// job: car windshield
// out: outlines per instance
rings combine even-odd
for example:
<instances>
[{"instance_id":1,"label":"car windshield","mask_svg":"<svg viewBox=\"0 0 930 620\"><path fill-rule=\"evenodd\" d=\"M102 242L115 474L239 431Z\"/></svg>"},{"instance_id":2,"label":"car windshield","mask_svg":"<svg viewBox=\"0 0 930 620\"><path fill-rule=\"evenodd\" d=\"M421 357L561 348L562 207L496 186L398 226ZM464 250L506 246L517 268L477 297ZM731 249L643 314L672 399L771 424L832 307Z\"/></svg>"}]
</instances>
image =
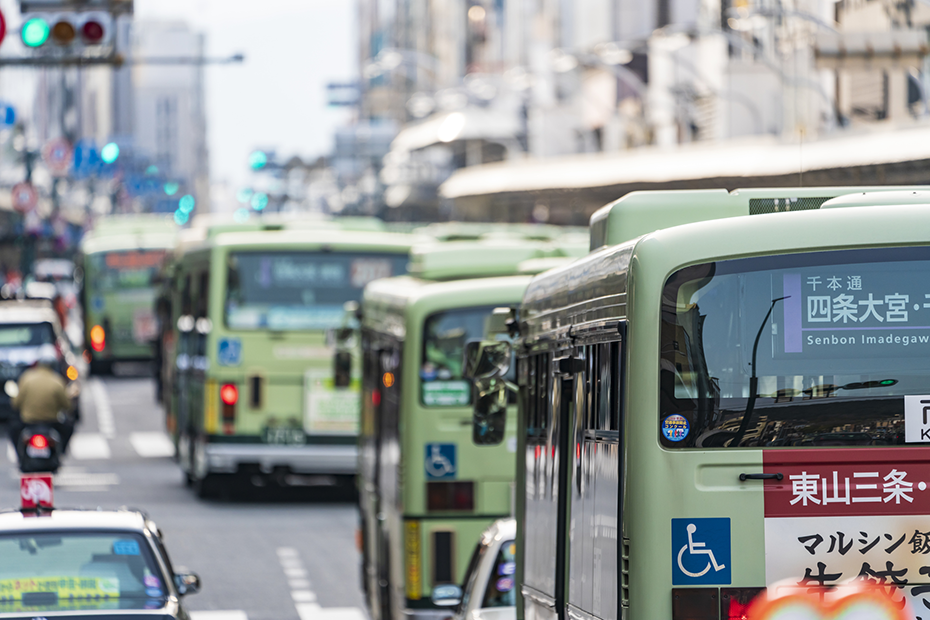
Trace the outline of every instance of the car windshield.
<instances>
[{"instance_id":1,"label":"car windshield","mask_svg":"<svg viewBox=\"0 0 930 620\"><path fill-rule=\"evenodd\" d=\"M338 327L344 316L344 304L349 301L360 301L363 287L370 281L406 273L407 254L368 254L321 252L293 252L235 252L228 258L225 309L226 325L233 329L257 329L290 330L327 329Z\"/></svg>"},{"instance_id":2,"label":"car windshield","mask_svg":"<svg viewBox=\"0 0 930 620\"><path fill-rule=\"evenodd\" d=\"M55 341L54 329L49 322L40 323L0 324L0 348L17 347L38 347L44 345L54 345Z\"/></svg>"},{"instance_id":3,"label":"car windshield","mask_svg":"<svg viewBox=\"0 0 930 620\"><path fill-rule=\"evenodd\" d=\"M906 403L930 392L930 248L888 248L882 249L811 253L716 262L692 266L676 272L666 282L662 307L660 439L665 447L840 446L869 446L927 442L912 435L906 422Z\"/></svg>"},{"instance_id":4,"label":"car windshield","mask_svg":"<svg viewBox=\"0 0 930 620\"><path fill-rule=\"evenodd\" d=\"M166 250L160 249L136 249L136 250L101 252L90 256L92 266L96 273L94 280L96 286L101 291L112 291L124 289L143 288L151 286L154 278L164 262L166 255Z\"/></svg>"},{"instance_id":5,"label":"car windshield","mask_svg":"<svg viewBox=\"0 0 930 620\"><path fill-rule=\"evenodd\" d=\"M0 534L0 614L28 610L117 609L159 606L167 593L167 586L145 539L140 534L123 532L102 533L71 532Z\"/></svg>"}]
</instances>

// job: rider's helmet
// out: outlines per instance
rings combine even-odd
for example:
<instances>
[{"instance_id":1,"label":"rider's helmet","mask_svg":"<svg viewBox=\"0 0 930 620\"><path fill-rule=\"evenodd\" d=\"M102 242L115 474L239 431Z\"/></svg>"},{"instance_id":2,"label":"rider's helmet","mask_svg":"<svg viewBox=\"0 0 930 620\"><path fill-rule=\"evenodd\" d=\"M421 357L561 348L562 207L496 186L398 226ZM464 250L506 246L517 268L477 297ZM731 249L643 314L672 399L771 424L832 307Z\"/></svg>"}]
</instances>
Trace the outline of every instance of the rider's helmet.
<instances>
[{"instance_id":1,"label":"rider's helmet","mask_svg":"<svg viewBox=\"0 0 930 620\"><path fill-rule=\"evenodd\" d=\"M40 348L35 364L38 366L44 366L57 372L59 369L60 362L57 351L54 346L49 345L45 345Z\"/></svg>"}]
</instances>

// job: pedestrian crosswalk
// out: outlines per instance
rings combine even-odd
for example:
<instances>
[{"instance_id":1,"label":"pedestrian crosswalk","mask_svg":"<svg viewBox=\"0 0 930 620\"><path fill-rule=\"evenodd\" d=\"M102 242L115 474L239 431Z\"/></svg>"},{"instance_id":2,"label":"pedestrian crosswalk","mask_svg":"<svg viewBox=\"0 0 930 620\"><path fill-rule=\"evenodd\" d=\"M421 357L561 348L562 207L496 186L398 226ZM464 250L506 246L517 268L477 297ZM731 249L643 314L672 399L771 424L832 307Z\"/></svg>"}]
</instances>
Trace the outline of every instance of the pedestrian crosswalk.
<instances>
[{"instance_id":1,"label":"pedestrian crosswalk","mask_svg":"<svg viewBox=\"0 0 930 620\"><path fill-rule=\"evenodd\" d=\"M241 610L208 610L206 611L190 611L189 613L191 620L248 620L246 612Z\"/></svg>"},{"instance_id":2,"label":"pedestrian crosswalk","mask_svg":"<svg viewBox=\"0 0 930 620\"><path fill-rule=\"evenodd\" d=\"M174 456L174 444L166 433L157 431L140 432L130 433L127 438L114 437L109 439L102 433L83 433L79 431L73 435L69 444L67 460L83 461L108 460L113 459L113 448L127 442L139 458L169 458ZM7 460L12 463L16 463L16 455L11 445L7 443Z\"/></svg>"}]
</instances>

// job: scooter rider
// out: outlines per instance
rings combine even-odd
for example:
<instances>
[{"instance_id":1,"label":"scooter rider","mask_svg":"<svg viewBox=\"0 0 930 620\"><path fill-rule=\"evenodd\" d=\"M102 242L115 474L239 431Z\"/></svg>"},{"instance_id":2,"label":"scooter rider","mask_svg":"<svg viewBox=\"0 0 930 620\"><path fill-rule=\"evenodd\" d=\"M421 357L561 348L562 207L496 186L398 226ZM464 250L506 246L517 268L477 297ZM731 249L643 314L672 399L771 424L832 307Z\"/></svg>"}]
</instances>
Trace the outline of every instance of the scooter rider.
<instances>
[{"instance_id":1,"label":"scooter rider","mask_svg":"<svg viewBox=\"0 0 930 620\"><path fill-rule=\"evenodd\" d=\"M58 432L62 443L62 453L66 449L74 428L74 421L70 411L72 404L66 390L66 383L57 370L59 361L53 353L42 353L34 365L21 374L18 383L18 392L12 400L12 406L19 411L19 419L10 422L9 435L14 447L24 427L30 424L48 424Z\"/></svg>"}]
</instances>

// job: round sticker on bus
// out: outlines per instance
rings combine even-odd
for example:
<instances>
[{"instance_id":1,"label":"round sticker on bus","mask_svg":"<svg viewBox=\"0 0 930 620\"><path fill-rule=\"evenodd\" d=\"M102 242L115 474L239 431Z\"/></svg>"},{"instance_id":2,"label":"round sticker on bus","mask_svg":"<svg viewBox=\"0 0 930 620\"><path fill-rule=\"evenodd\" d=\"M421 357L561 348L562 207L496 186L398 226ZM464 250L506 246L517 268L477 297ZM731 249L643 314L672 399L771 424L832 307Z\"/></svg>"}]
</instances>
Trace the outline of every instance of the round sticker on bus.
<instances>
[{"instance_id":1,"label":"round sticker on bus","mask_svg":"<svg viewBox=\"0 0 930 620\"><path fill-rule=\"evenodd\" d=\"M689 432L689 422L685 417L677 414L673 414L665 418L662 423L662 432L666 439L670 441L676 442L684 440L687 436Z\"/></svg>"}]
</instances>

